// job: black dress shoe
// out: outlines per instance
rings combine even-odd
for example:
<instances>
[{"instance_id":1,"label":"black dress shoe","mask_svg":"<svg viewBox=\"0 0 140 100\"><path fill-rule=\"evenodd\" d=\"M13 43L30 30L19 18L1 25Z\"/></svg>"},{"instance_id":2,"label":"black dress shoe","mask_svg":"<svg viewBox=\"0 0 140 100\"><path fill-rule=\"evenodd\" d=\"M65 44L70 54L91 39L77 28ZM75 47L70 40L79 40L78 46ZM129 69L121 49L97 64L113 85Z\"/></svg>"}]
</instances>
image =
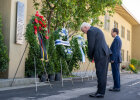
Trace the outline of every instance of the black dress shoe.
<instances>
[{"instance_id":1,"label":"black dress shoe","mask_svg":"<svg viewBox=\"0 0 140 100\"><path fill-rule=\"evenodd\" d=\"M96 94L91 94L88 96L98 98L103 98L104 96L104 94L94 93Z\"/></svg>"},{"instance_id":2,"label":"black dress shoe","mask_svg":"<svg viewBox=\"0 0 140 100\"><path fill-rule=\"evenodd\" d=\"M109 89L109 91L119 92L121 90L118 88L113 88Z\"/></svg>"}]
</instances>

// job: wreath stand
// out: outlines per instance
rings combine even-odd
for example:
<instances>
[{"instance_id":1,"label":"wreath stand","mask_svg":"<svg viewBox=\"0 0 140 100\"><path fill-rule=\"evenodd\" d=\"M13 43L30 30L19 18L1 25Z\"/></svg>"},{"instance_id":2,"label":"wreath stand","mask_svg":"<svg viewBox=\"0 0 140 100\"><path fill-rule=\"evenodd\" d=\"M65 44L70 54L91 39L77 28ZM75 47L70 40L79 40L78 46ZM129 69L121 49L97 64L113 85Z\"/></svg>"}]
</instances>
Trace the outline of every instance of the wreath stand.
<instances>
[{"instance_id":1,"label":"wreath stand","mask_svg":"<svg viewBox=\"0 0 140 100\"><path fill-rule=\"evenodd\" d=\"M62 87L64 86L64 81L66 80L70 80L72 83L73 86L73 78L72 77L65 79L67 78L63 78L63 71L61 58L60 58L61 70L61 75ZM66 67L68 71L69 72L70 72L68 66L67 62L66 61L67 66Z\"/></svg>"},{"instance_id":2,"label":"wreath stand","mask_svg":"<svg viewBox=\"0 0 140 100\"><path fill-rule=\"evenodd\" d=\"M91 62L89 62L84 74L85 75L82 75L82 71L79 73L81 73L80 78L81 76L81 81L84 82L84 79L87 78L88 78L89 81L89 76L87 75L87 71L89 67L90 63ZM81 65L84 63L81 63L80 66L81 69Z\"/></svg>"},{"instance_id":3,"label":"wreath stand","mask_svg":"<svg viewBox=\"0 0 140 100\"><path fill-rule=\"evenodd\" d=\"M43 60L42 63L46 77L46 80L48 81L42 82L37 82L37 78L36 65L36 61L34 56L34 62L35 74L35 81L36 93L38 90L38 84L41 83L49 83L49 84L52 89L52 84L50 83L46 69L46 67L44 65Z\"/></svg>"},{"instance_id":4,"label":"wreath stand","mask_svg":"<svg viewBox=\"0 0 140 100\"><path fill-rule=\"evenodd\" d=\"M25 53L28 46L28 43L27 43L21 58L17 68L13 79L10 86L12 87L15 80L15 78L16 76L21 63ZM34 56L34 61L35 75L35 83L36 91L37 93L37 89L38 85L37 84L42 82L37 82L37 78L36 65L36 61ZM46 75L48 81L45 82L48 82L51 88L52 88L51 84L48 78L48 73L47 75L46 69L42 60L42 64L44 68L44 71Z\"/></svg>"},{"instance_id":5,"label":"wreath stand","mask_svg":"<svg viewBox=\"0 0 140 100\"><path fill-rule=\"evenodd\" d=\"M87 78L89 81L90 77L88 74L88 69L90 65L91 62L89 62L86 68L85 73L81 72L83 71L78 71L78 69L75 73L75 75L80 77L82 82L84 81L84 78ZM93 75L94 71L92 71L91 73L91 77L92 81L94 76ZM79 65L80 63L80 69L82 67L82 63L80 61ZM77 74L80 73L80 75Z\"/></svg>"}]
</instances>

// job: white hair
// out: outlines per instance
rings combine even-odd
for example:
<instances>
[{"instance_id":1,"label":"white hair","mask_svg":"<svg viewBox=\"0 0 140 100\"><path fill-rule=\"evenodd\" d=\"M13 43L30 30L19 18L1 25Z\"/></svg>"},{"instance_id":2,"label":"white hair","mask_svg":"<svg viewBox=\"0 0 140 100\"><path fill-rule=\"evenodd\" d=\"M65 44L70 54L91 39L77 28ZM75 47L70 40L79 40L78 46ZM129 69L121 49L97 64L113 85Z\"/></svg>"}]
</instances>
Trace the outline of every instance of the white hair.
<instances>
[{"instance_id":1,"label":"white hair","mask_svg":"<svg viewBox=\"0 0 140 100\"><path fill-rule=\"evenodd\" d=\"M80 29L81 29L86 26L90 27L92 26L88 23L87 22L83 22L81 25Z\"/></svg>"}]
</instances>

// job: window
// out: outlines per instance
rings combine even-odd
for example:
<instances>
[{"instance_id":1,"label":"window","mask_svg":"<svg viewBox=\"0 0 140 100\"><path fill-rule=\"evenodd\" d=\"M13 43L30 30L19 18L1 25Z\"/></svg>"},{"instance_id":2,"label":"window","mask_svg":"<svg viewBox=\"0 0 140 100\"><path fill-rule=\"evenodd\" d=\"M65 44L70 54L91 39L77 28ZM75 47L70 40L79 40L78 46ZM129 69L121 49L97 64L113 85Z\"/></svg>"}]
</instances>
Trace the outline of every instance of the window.
<instances>
[{"instance_id":1,"label":"window","mask_svg":"<svg viewBox=\"0 0 140 100\"><path fill-rule=\"evenodd\" d=\"M121 26L121 37L124 38L125 38L125 27L123 26Z\"/></svg>"},{"instance_id":2,"label":"window","mask_svg":"<svg viewBox=\"0 0 140 100\"><path fill-rule=\"evenodd\" d=\"M110 19L109 15L106 14L104 20L104 29L109 31L110 29Z\"/></svg>"},{"instance_id":3,"label":"window","mask_svg":"<svg viewBox=\"0 0 140 100\"><path fill-rule=\"evenodd\" d=\"M124 50L122 49L121 51L122 61L124 61Z\"/></svg>"},{"instance_id":4,"label":"window","mask_svg":"<svg viewBox=\"0 0 140 100\"><path fill-rule=\"evenodd\" d=\"M127 61L129 61L129 52L127 50Z\"/></svg>"},{"instance_id":5,"label":"window","mask_svg":"<svg viewBox=\"0 0 140 100\"><path fill-rule=\"evenodd\" d=\"M131 31L127 30L127 40L130 41L130 32Z\"/></svg>"},{"instance_id":6,"label":"window","mask_svg":"<svg viewBox=\"0 0 140 100\"><path fill-rule=\"evenodd\" d=\"M114 28L118 28L118 24L115 20L114 23Z\"/></svg>"}]
</instances>

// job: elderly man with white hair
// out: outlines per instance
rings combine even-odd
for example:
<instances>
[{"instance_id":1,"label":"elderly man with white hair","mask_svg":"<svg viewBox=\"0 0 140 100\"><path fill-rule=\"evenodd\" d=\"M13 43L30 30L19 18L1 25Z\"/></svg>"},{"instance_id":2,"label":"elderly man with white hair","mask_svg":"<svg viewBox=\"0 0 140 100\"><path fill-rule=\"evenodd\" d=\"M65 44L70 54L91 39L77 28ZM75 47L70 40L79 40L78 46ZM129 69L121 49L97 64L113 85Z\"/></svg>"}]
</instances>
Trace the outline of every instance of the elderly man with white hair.
<instances>
[{"instance_id":1,"label":"elderly man with white hair","mask_svg":"<svg viewBox=\"0 0 140 100\"><path fill-rule=\"evenodd\" d=\"M107 45L107 44L105 40L103 32L98 28L96 27L91 26L89 23L83 22L81 26L81 31L87 34L88 46L88 55L90 59L94 59L95 63L96 71L97 81L98 83L97 88L97 92L89 95L91 97L99 98L103 98L105 94L106 87L107 77L108 65L109 61L109 57L111 53L111 51Z\"/></svg>"}]
</instances>

